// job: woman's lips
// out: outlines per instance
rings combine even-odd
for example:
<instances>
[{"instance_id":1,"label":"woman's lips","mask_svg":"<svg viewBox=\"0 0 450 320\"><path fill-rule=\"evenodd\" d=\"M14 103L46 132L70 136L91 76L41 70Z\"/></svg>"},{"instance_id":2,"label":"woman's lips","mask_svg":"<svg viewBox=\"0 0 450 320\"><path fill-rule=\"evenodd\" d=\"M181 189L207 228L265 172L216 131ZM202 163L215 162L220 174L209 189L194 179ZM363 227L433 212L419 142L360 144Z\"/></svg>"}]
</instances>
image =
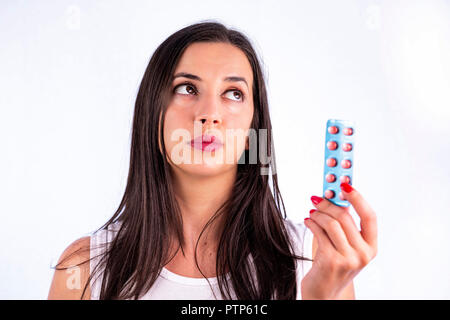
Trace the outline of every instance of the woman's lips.
<instances>
[{"instance_id":1,"label":"woman's lips","mask_svg":"<svg viewBox=\"0 0 450 320\"><path fill-rule=\"evenodd\" d=\"M205 135L203 135L196 138L192 139L190 143L193 148L198 149L204 151L213 151L221 148L223 145L219 139L217 137L213 136Z\"/></svg>"}]
</instances>

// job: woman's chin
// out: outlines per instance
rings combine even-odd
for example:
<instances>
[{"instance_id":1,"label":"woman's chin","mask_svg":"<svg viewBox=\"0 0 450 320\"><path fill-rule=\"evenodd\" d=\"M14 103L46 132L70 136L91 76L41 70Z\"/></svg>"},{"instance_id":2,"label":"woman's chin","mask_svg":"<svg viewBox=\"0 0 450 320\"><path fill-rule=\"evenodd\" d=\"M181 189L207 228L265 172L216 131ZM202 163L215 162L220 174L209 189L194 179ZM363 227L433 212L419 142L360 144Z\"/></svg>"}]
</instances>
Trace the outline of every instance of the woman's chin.
<instances>
[{"instance_id":1,"label":"woman's chin","mask_svg":"<svg viewBox=\"0 0 450 320\"><path fill-rule=\"evenodd\" d=\"M198 163L186 164L176 165L177 169L189 175L194 176L205 177L218 175L226 172L235 168L238 164L231 164L219 163L212 161L208 162L207 160L202 163Z\"/></svg>"},{"instance_id":2,"label":"woman's chin","mask_svg":"<svg viewBox=\"0 0 450 320\"><path fill-rule=\"evenodd\" d=\"M181 171L189 175L210 176L221 174L237 168L237 163L239 159L232 155L225 156L227 151L222 149L222 150L210 152L196 150L192 153L190 152L178 154L176 153L172 154L170 161L172 165Z\"/></svg>"}]
</instances>

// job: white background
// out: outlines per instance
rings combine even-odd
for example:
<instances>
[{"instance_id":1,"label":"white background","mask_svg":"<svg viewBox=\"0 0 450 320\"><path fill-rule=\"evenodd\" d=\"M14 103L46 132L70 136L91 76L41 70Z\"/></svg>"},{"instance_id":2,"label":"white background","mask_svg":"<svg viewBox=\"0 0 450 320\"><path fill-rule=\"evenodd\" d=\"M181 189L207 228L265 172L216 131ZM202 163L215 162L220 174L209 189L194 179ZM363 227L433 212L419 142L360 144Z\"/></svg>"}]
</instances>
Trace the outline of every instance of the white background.
<instances>
[{"instance_id":1,"label":"white background","mask_svg":"<svg viewBox=\"0 0 450 320\"><path fill-rule=\"evenodd\" d=\"M450 214L447 200L450 193L450 58L450 3L446 1L191 1L79 1L0 1L0 299L46 299L53 272L50 268L69 244L99 227L113 214L123 194L128 167L132 115L138 87L147 64L156 47L175 31L200 20L214 19L247 34L264 63L275 139L277 171L289 218L301 222L311 208L310 195L321 195L325 126L326 120L332 118L354 120L358 126L355 147L354 185L377 211L379 226L379 255L354 279L358 299L450 299Z\"/></svg>"}]
</instances>

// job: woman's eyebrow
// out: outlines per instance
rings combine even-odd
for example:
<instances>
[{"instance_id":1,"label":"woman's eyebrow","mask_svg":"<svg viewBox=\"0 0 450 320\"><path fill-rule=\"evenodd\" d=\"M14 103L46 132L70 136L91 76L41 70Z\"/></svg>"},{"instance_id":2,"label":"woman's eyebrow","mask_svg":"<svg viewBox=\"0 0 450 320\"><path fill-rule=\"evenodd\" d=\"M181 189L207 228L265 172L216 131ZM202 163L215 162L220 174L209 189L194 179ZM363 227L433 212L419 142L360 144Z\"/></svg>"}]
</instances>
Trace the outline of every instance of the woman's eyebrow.
<instances>
[{"instance_id":1,"label":"woman's eyebrow","mask_svg":"<svg viewBox=\"0 0 450 320\"><path fill-rule=\"evenodd\" d=\"M196 75L184 72L180 72L176 74L175 74L172 79L173 80L178 77L185 77L194 80L202 81L202 79ZM236 82L240 81L244 82L247 86L248 89L248 84L245 78L237 76L228 76L230 77L226 77L222 80L230 82Z\"/></svg>"}]
</instances>

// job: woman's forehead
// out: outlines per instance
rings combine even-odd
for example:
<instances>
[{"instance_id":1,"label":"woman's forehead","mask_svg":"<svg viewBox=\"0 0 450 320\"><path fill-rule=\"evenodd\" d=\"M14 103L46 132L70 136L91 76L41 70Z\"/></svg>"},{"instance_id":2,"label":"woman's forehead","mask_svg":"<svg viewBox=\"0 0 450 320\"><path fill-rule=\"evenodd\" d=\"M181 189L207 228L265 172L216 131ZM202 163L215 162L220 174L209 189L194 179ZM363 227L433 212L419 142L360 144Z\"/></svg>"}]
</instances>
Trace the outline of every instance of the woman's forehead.
<instances>
[{"instance_id":1,"label":"woman's forehead","mask_svg":"<svg viewBox=\"0 0 450 320\"><path fill-rule=\"evenodd\" d=\"M184 52L178 64L174 74L175 75L182 72L192 74L197 76L200 78L210 78L236 76L245 78L250 87L253 78L251 66L245 54L239 48L227 43L193 43Z\"/></svg>"}]
</instances>

